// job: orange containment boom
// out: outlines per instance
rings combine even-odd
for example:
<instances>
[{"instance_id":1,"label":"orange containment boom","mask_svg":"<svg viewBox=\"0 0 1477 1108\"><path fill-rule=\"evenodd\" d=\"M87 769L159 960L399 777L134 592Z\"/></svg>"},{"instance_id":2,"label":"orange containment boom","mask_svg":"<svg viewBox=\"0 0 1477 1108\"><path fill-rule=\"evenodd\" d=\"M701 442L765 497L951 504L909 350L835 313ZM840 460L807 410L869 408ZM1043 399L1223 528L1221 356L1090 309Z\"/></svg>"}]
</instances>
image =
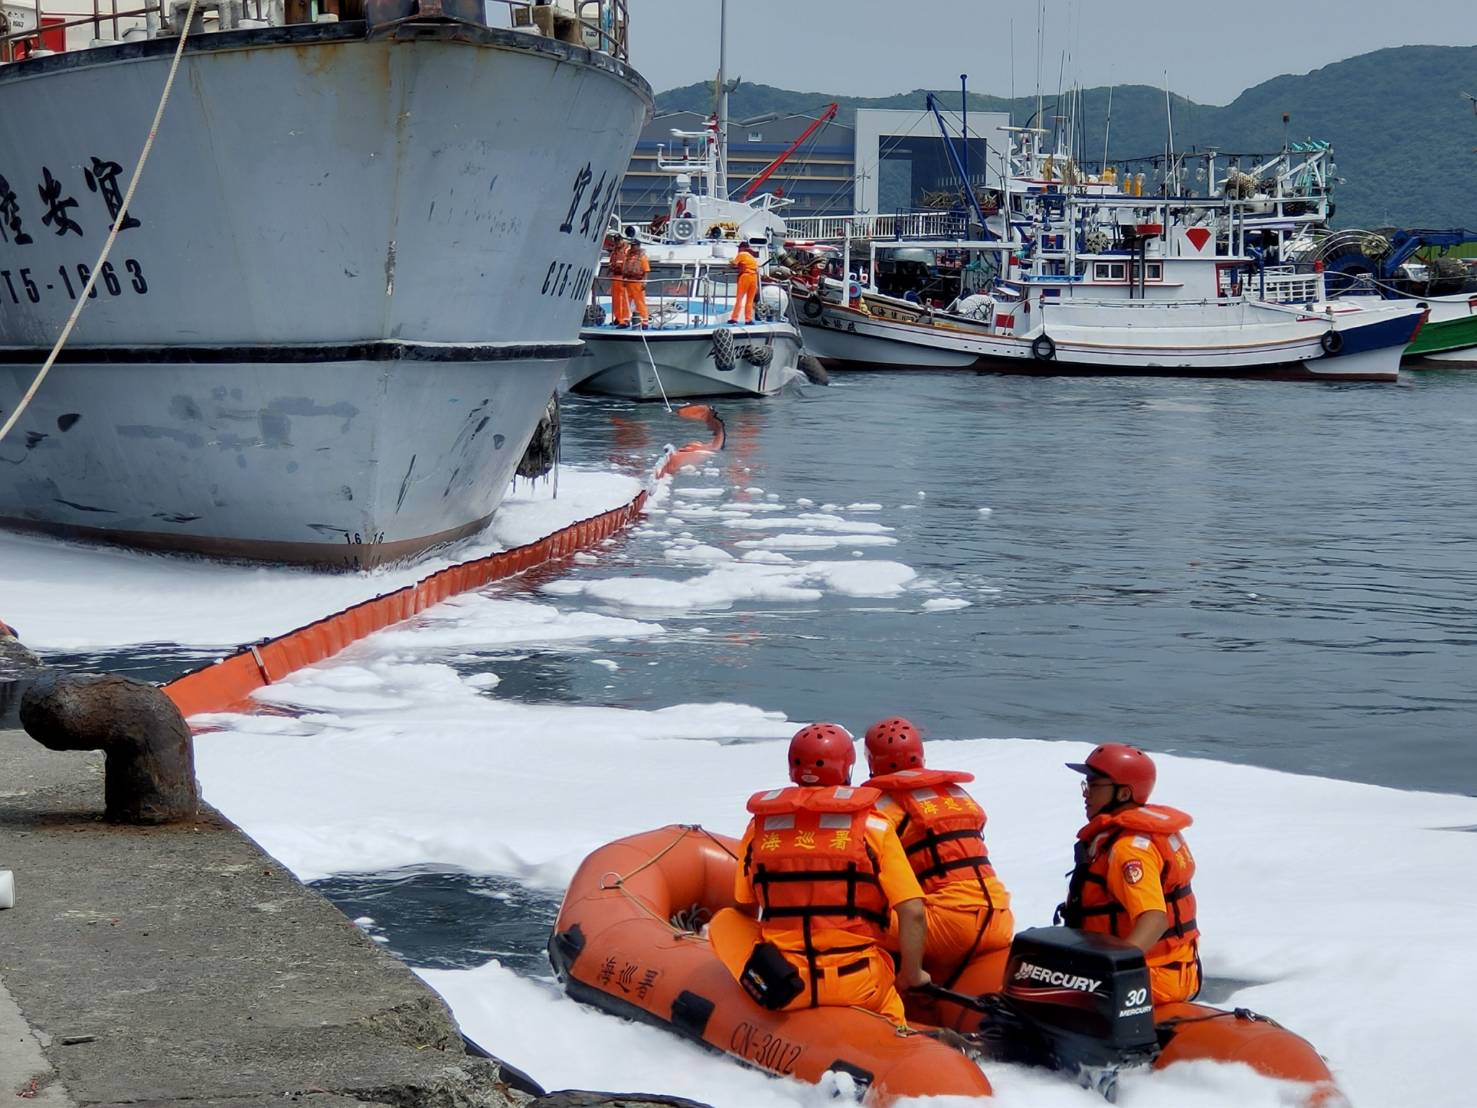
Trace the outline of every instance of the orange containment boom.
<instances>
[{"instance_id":1,"label":"orange containment boom","mask_svg":"<svg viewBox=\"0 0 1477 1108\"><path fill-rule=\"evenodd\" d=\"M779 1012L764 1009L751 1000L718 958L708 940L690 928L719 908L733 906L736 841L695 827L675 825L621 839L595 851L580 866L566 894L550 943L550 960L572 997L623 1017L651 1023L730 1056L751 1067L816 1084L828 1070L846 1074L867 1092L867 1103L882 1104L894 1098L937 1095L988 1096L992 1089L980 1068L961 1053L921 1033L895 1027L887 1017L858 1008L832 1007Z\"/></svg>"},{"instance_id":2,"label":"orange containment boom","mask_svg":"<svg viewBox=\"0 0 1477 1108\"><path fill-rule=\"evenodd\" d=\"M641 512L650 493L645 488L624 505L568 526L535 542L440 570L409 586L353 606L275 638L245 648L220 661L189 672L165 685L163 690L185 716L232 710L246 704L253 692L301 668L321 662L367 635L413 616L458 593L473 590L597 545L631 523ZM682 466L723 447L724 425L710 406L692 404L677 411L680 416L705 422L714 436L709 443L693 442L665 454L652 475L658 479L672 475Z\"/></svg>"}]
</instances>

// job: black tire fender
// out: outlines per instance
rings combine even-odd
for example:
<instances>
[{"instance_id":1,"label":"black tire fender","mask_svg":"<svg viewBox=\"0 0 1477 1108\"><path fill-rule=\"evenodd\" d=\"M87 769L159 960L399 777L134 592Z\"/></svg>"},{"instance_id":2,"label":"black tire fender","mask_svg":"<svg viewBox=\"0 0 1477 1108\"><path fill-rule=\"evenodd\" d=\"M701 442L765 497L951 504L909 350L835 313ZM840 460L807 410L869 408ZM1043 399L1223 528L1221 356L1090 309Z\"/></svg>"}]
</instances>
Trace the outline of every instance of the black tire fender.
<instances>
[{"instance_id":1,"label":"black tire fender","mask_svg":"<svg viewBox=\"0 0 1477 1108\"><path fill-rule=\"evenodd\" d=\"M1344 346L1344 340L1341 332L1330 330L1323 333L1320 338L1320 346L1326 355L1333 356L1341 352Z\"/></svg>"},{"instance_id":2,"label":"black tire fender","mask_svg":"<svg viewBox=\"0 0 1477 1108\"><path fill-rule=\"evenodd\" d=\"M818 291L804 300L802 304L802 312L807 319L817 319L823 314L824 304Z\"/></svg>"},{"instance_id":3,"label":"black tire fender","mask_svg":"<svg viewBox=\"0 0 1477 1108\"><path fill-rule=\"evenodd\" d=\"M1040 334L1032 341L1031 348L1034 358L1040 361L1053 361L1056 356L1056 344L1047 334Z\"/></svg>"},{"instance_id":4,"label":"black tire fender","mask_svg":"<svg viewBox=\"0 0 1477 1108\"><path fill-rule=\"evenodd\" d=\"M732 330L726 327L719 327L712 334L712 353L717 370L725 372L735 369L737 357L737 351L734 336Z\"/></svg>"}]
</instances>

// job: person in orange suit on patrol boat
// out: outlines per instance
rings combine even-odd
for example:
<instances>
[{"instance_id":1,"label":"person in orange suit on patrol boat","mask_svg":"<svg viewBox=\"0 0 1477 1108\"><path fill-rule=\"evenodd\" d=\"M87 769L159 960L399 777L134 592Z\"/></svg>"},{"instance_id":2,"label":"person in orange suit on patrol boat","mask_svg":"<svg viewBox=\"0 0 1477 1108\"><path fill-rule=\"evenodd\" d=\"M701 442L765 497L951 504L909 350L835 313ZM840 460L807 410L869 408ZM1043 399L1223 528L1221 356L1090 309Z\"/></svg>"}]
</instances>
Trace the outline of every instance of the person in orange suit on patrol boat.
<instances>
[{"instance_id":1,"label":"person in orange suit on patrol boat","mask_svg":"<svg viewBox=\"0 0 1477 1108\"><path fill-rule=\"evenodd\" d=\"M759 261L753 247L748 242L741 242L738 248L738 252L730 264L739 270L734 307L729 322L734 323L752 323L754 319L755 303L758 291L758 281Z\"/></svg>"},{"instance_id":2,"label":"person in orange suit on patrol boat","mask_svg":"<svg viewBox=\"0 0 1477 1108\"><path fill-rule=\"evenodd\" d=\"M627 235L627 250L622 266L625 290L629 306L628 326L639 326L644 329L649 323L645 291L647 276L650 270L650 262L634 229L630 228Z\"/></svg>"},{"instance_id":3,"label":"person in orange suit on patrol boat","mask_svg":"<svg viewBox=\"0 0 1477 1108\"><path fill-rule=\"evenodd\" d=\"M628 247L627 240L622 236L612 235L607 238L607 271L609 278L611 291L612 325L623 328L629 320L629 309L624 277L624 268Z\"/></svg>"},{"instance_id":4,"label":"person in orange suit on patrol boat","mask_svg":"<svg viewBox=\"0 0 1477 1108\"><path fill-rule=\"evenodd\" d=\"M1009 894L990 862L982 833L987 817L982 807L960 785L974 779L970 773L925 768L923 737L913 722L898 716L877 721L866 733L865 742L870 778L863 785L883 792L876 809L891 822L925 895L928 940L923 967L943 985L950 988L973 960L984 954L1010 947L1015 925Z\"/></svg>"},{"instance_id":5,"label":"person in orange suit on patrol boat","mask_svg":"<svg viewBox=\"0 0 1477 1108\"><path fill-rule=\"evenodd\" d=\"M881 794L875 789L848 786L856 754L851 734L835 723L814 723L795 732L788 749L792 786L755 794L747 804L752 817L740 845L734 897L741 906L757 906L758 923L732 909L719 910L708 929L716 953L755 1001L770 1009L787 1010L824 1006L857 1006L881 1013L900 1026L906 1021L899 989L917 988L931 982L922 965L926 936L923 894L891 825L872 809ZM900 966L896 971L887 946L893 912L896 916Z\"/></svg>"},{"instance_id":6,"label":"person in orange suit on patrol boat","mask_svg":"<svg viewBox=\"0 0 1477 1108\"><path fill-rule=\"evenodd\" d=\"M1082 787L1087 824L1079 830L1067 900L1058 908L1059 919L1068 926L1117 936L1144 950L1154 1004L1191 1000L1199 991L1201 978L1195 898L1191 884L1196 865L1181 832L1193 822L1188 814L1171 807L1147 804L1158 774L1151 758L1142 751L1122 743L1105 743L1094 749L1084 763L1067 763L1068 767L1084 775Z\"/></svg>"}]
</instances>

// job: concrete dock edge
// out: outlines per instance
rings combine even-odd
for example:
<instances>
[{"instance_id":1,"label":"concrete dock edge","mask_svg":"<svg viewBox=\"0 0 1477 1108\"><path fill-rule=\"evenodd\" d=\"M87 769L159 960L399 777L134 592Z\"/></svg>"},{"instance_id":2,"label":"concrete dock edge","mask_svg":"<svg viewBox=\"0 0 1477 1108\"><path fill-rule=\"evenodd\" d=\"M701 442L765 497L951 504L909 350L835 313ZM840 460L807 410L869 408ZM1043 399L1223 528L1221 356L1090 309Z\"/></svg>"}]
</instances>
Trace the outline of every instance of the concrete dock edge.
<instances>
[{"instance_id":1,"label":"concrete dock edge","mask_svg":"<svg viewBox=\"0 0 1477 1108\"><path fill-rule=\"evenodd\" d=\"M440 998L321 897L307 889L230 822L208 807L192 822L153 828L123 827L102 822L102 754L49 752L20 731L0 731L0 865L15 874L16 906L0 913L0 1089L44 1105L166 1105L182 1101L240 1108L271 1102L504 1107L532 1099L506 1082L497 1062L467 1055L458 1027Z\"/></svg>"}]
</instances>

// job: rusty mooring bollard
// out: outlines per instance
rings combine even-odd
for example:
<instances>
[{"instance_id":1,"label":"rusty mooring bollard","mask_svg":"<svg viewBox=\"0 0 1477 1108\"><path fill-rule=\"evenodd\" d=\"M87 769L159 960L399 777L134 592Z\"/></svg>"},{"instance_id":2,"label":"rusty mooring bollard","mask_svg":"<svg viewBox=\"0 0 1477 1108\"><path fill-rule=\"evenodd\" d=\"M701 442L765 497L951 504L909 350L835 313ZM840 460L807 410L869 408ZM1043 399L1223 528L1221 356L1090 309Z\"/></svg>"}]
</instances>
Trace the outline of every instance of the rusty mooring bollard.
<instances>
[{"instance_id":1,"label":"rusty mooring bollard","mask_svg":"<svg viewBox=\"0 0 1477 1108\"><path fill-rule=\"evenodd\" d=\"M194 818L198 809L199 791L194 769L192 736L177 708L161 690L149 684L110 674L70 674L47 671L34 679L22 698L19 721L32 738L53 750L103 750L106 755L105 786L105 817L120 823L161 823Z\"/></svg>"},{"instance_id":2,"label":"rusty mooring bollard","mask_svg":"<svg viewBox=\"0 0 1477 1108\"><path fill-rule=\"evenodd\" d=\"M45 667L41 660L21 643L14 629L0 620L0 729L12 727L17 723L19 703L28 685Z\"/></svg>"}]
</instances>

